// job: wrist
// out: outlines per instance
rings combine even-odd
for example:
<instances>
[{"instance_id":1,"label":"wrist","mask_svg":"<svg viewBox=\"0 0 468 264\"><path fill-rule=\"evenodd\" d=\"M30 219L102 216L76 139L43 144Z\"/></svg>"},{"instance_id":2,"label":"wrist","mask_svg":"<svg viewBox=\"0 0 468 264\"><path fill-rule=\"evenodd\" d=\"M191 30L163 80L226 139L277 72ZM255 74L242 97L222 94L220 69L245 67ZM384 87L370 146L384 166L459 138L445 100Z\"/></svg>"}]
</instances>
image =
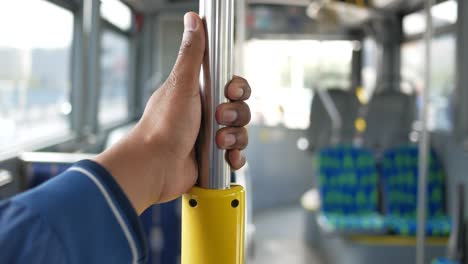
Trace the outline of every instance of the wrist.
<instances>
[{"instance_id":1,"label":"wrist","mask_svg":"<svg viewBox=\"0 0 468 264\"><path fill-rule=\"evenodd\" d=\"M118 143L96 157L94 161L98 163L109 171L124 192L138 214L142 213L149 207L159 201L164 183L164 175L165 171L162 165L164 161L153 142L149 143L137 127L125 138Z\"/></svg>"}]
</instances>

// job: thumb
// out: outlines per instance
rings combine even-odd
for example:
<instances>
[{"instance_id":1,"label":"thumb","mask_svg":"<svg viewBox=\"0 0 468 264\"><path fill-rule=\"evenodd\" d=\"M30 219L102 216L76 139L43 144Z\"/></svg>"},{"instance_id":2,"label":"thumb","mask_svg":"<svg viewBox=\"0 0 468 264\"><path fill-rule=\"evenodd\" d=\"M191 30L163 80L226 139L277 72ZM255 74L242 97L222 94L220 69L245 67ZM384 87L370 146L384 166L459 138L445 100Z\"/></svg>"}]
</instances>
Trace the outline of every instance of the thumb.
<instances>
[{"instance_id":1,"label":"thumb","mask_svg":"<svg viewBox=\"0 0 468 264\"><path fill-rule=\"evenodd\" d=\"M195 13L189 12L184 17L184 26L185 28L179 54L177 60L168 80L172 89L187 89L187 92L194 94L198 93L199 86L198 85L201 67L203 60L205 49L205 32L202 19Z\"/></svg>"}]
</instances>

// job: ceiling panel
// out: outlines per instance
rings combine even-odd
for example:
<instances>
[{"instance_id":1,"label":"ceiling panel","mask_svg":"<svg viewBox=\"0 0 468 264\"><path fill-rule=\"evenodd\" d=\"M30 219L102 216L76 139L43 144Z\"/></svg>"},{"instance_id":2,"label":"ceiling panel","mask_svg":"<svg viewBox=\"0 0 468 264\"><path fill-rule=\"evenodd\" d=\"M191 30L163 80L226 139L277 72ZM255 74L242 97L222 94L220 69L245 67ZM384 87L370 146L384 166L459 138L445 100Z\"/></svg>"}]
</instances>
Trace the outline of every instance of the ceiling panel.
<instances>
[{"instance_id":1,"label":"ceiling panel","mask_svg":"<svg viewBox=\"0 0 468 264\"><path fill-rule=\"evenodd\" d=\"M132 6L137 10L141 12L148 13L153 13L161 9L174 8L181 7L179 8L189 7L197 5L199 0L122 0L128 3ZM376 7L380 9L399 12L398 11L410 10L423 3L423 0L373 0ZM307 6L310 2L318 0L246 0L249 4L254 4L293 5L300 5ZM436 0L439 2L442 0Z\"/></svg>"},{"instance_id":2,"label":"ceiling panel","mask_svg":"<svg viewBox=\"0 0 468 264\"><path fill-rule=\"evenodd\" d=\"M153 13L159 10L167 8L172 8L188 6L198 4L198 0L124 0L132 6L137 10L141 12L148 13Z\"/></svg>"}]
</instances>

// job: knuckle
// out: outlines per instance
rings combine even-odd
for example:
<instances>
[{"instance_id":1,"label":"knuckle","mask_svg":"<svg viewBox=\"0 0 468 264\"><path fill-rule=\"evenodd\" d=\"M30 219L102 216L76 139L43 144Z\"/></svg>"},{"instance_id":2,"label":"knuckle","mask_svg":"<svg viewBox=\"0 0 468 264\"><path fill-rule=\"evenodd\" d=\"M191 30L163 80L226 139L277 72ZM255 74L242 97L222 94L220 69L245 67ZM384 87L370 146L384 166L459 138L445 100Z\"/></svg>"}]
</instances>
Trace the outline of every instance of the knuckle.
<instances>
[{"instance_id":1,"label":"knuckle","mask_svg":"<svg viewBox=\"0 0 468 264\"><path fill-rule=\"evenodd\" d=\"M245 128L241 128L239 134L239 144L241 149L245 149L248 145L249 141L247 130Z\"/></svg>"},{"instance_id":2,"label":"knuckle","mask_svg":"<svg viewBox=\"0 0 468 264\"><path fill-rule=\"evenodd\" d=\"M193 45L193 41L192 32L185 32L184 35L179 52L179 55L183 55L187 53L187 51L191 49Z\"/></svg>"},{"instance_id":3,"label":"knuckle","mask_svg":"<svg viewBox=\"0 0 468 264\"><path fill-rule=\"evenodd\" d=\"M244 78L242 77L236 77L239 79L237 79L239 83L239 85L241 85L242 86L244 90L248 91L252 90L251 89L249 82Z\"/></svg>"},{"instance_id":4,"label":"knuckle","mask_svg":"<svg viewBox=\"0 0 468 264\"><path fill-rule=\"evenodd\" d=\"M217 112L221 113L222 112L226 111L229 105L229 103L221 103L221 104L217 106Z\"/></svg>"},{"instance_id":5,"label":"knuckle","mask_svg":"<svg viewBox=\"0 0 468 264\"><path fill-rule=\"evenodd\" d=\"M173 72L172 71L168 77L167 82L169 85L170 86L175 86L177 83L177 78L178 78L174 71Z\"/></svg>"},{"instance_id":6,"label":"knuckle","mask_svg":"<svg viewBox=\"0 0 468 264\"><path fill-rule=\"evenodd\" d=\"M250 85L247 85L244 90L245 91L245 95L244 96L245 100L249 99L251 97L252 91Z\"/></svg>"},{"instance_id":7,"label":"knuckle","mask_svg":"<svg viewBox=\"0 0 468 264\"><path fill-rule=\"evenodd\" d=\"M241 76L235 76L234 79L236 79L243 83L248 84L247 80L245 78Z\"/></svg>"},{"instance_id":8,"label":"knuckle","mask_svg":"<svg viewBox=\"0 0 468 264\"><path fill-rule=\"evenodd\" d=\"M251 119L251 114L250 107L244 102L240 102L239 107L240 111L242 114L242 118L241 122L246 124L250 123Z\"/></svg>"},{"instance_id":9,"label":"knuckle","mask_svg":"<svg viewBox=\"0 0 468 264\"><path fill-rule=\"evenodd\" d=\"M226 129L224 128L222 129L221 129L217 131L215 136L216 140L216 142L221 143L222 143L223 137L224 137L226 133Z\"/></svg>"},{"instance_id":10,"label":"knuckle","mask_svg":"<svg viewBox=\"0 0 468 264\"><path fill-rule=\"evenodd\" d=\"M247 113L246 121L246 125L250 123L252 118L252 113L251 115L250 108Z\"/></svg>"},{"instance_id":11,"label":"knuckle","mask_svg":"<svg viewBox=\"0 0 468 264\"><path fill-rule=\"evenodd\" d=\"M244 102L240 101L236 102L234 102L232 103L234 107L237 111L244 112L246 108L246 104Z\"/></svg>"},{"instance_id":12,"label":"knuckle","mask_svg":"<svg viewBox=\"0 0 468 264\"><path fill-rule=\"evenodd\" d=\"M176 70L173 70L168 77L167 81L166 81L170 89L171 88L177 87L178 84L182 81L181 78L182 78L179 73L178 75Z\"/></svg>"},{"instance_id":13,"label":"knuckle","mask_svg":"<svg viewBox=\"0 0 468 264\"><path fill-rule=\"evenodd\" d=\"M247 103L243 101L242 101L240 102L239 102L242 108L245 110L249 111L250 108L249 107Z\"/></svg>"},{"instance_id":14,"label":"knuckle","mask_svg":"<svg viewBox=\"0 0 468 264\"><path fill-rule=\"evenodd\" d=\"M238 169L239 169L243 168L246 164L247 163L246 159L242 159L242 162L241 160L240 165Z\"/></svg>"}]
</instances>

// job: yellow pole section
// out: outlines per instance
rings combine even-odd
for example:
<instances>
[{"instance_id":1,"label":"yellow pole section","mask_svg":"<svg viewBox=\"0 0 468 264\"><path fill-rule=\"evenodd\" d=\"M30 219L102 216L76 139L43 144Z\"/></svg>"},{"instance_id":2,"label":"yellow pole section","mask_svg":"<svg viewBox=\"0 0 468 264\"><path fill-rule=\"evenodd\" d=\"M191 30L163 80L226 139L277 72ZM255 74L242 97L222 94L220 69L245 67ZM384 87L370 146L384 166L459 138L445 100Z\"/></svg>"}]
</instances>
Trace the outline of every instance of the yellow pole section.
<instances>
[{"instance_id":1,"label":"yellow pole section","mask_svg":"<svg viewBox=\"0 0 468 264\"><path fill-rule=\"evenodd\" d=\"M245 192L243 187L239 186L233 186L229 189L223 190L206 189L195 187L188 193L183 196L182 203L182 264L244 264L245 208Z\"/></svg>"}]
</instances>

